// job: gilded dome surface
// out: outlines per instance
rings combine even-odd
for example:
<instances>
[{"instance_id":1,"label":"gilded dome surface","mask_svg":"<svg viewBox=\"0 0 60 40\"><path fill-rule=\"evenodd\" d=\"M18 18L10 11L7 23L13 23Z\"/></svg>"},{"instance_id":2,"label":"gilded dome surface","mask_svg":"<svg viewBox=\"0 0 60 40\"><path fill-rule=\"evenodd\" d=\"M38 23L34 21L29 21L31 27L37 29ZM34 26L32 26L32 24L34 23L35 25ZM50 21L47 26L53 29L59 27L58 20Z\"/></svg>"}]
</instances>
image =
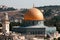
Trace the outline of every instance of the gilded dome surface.
<instances>
[{"instance_id":1,"label":"gilded dome surface","mask_svg":"<svg viewBox=\"0 0 60 40\"><path fill-rule=\"evenodd\" d=\"M43 14L42 13L39 9L35 8L31 8L33 9L30 9L26 12L24 16L24 20L44 20Z\"/></svg>"}]
</instances>

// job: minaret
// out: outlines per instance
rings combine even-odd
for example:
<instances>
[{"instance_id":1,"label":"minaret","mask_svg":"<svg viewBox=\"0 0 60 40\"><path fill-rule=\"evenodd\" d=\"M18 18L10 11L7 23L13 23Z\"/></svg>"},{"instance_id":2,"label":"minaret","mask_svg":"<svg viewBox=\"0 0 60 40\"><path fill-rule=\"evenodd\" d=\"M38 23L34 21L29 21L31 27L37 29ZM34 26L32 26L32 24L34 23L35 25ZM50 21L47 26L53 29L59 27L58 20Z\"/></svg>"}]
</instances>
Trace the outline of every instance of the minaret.
<instances>
[{"instance_id":1,"label":"minaret","mask_svg":"<svg viewBox=\"0 0 60 40\"><path fill-rule=\"evenodd\" d=\"M9 27L10 21L9 23L8 13L4 13L4 17L2 21L3 29L3 33L6 34L6 33L9 34Z\"/></svg>"}]
</instances>

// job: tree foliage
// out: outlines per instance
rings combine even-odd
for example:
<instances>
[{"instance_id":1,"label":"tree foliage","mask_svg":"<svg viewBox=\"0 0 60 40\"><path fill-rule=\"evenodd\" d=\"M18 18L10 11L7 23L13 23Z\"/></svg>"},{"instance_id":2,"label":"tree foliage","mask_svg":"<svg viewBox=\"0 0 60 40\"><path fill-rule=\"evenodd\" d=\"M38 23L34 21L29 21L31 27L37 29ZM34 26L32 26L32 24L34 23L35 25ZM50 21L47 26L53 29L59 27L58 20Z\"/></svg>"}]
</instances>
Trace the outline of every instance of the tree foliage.
<instances>
[{"instance_id":1,"label":"tree foliage","mask_svg":"<svg viewBox=\"0 0 60 40\"><path fill-rule=\"evenodd\" d=\"M7 7L9 8L0 8L0 12L5 11L11 11L16 10L16 9L12 7Z\"/></svg>"},{"instance_id":2,"label":"tree foliage","mask_svg":"<svg viewBox=\"0 0 60 40\"><path fill-rule=\"evenodd\" d=\"M11 30L13 26L20 26L20 22L10 22L10 30Z\"/></svg>"},{"instance_id":3,"label":"tree foliage","mask_svg":"<svg viewBox=\"0 0 60 40\"><path fill-rule=\"evenodd\" d=\"M52 13L50 12L52 12L50 8L49 10L45 11L44 15L46 16L44 17L49 17Z\"/></svg>"},{"instance_id":4,"label":"tree foliage","mask_svg":"<svg viewBox=\"0 0 60 40\"><path fill-rule=\"evenodd\" d=\"M48 26L55 26L60 33L60 16L56 16L52 18L53 19L47 20L45 21L45 25Z\"/></svg>"}]
</instances>

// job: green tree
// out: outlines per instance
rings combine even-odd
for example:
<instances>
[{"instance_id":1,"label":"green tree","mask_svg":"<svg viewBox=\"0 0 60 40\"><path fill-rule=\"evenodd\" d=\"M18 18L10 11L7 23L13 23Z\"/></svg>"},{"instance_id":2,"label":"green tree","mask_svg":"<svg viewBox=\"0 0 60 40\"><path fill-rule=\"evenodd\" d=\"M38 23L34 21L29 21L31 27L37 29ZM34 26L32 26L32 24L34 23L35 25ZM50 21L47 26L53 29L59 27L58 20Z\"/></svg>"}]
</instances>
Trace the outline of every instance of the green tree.
<instances>
[{"instance_id":1,"label":"green tree","mask_svg":"<svg viewBox=\"0 0 60 40\"><path fill-rule=\"evenodd\" d=\"M46 26L55 26L60 33L60 16L54 16L56 17L51 18L53 19L47 20L44 22Z\"/></svg>"},{"instance_id":2,"label":"green tree","mask_svg":"<svg viewBox=\"0 0 60 40\"><path fill-rule=\"evenodd\" d=\"M20 22L11 22L10 25L10 30L12 30L12 27L15 26L20 26Z\"/></svg>"},{"instance_id":3,"label":"green tree","mask_svg":"<svg viewBox=\"0 0 60 40\"><path fill-rule=\"evenodd\" d=\"M60 40L60 37L57 39Z\"/></svg>"},{"instance_id":4,"label":"green tree","mask_svg":"<svg viewBox=\"0 0 60 40\"><path fill-rule=\"evenodd\" d=\"M49 17L50 16L52 11L50 10L52 9L49 9L44 13L45 17Z\"/></svg>"}]
</instances>

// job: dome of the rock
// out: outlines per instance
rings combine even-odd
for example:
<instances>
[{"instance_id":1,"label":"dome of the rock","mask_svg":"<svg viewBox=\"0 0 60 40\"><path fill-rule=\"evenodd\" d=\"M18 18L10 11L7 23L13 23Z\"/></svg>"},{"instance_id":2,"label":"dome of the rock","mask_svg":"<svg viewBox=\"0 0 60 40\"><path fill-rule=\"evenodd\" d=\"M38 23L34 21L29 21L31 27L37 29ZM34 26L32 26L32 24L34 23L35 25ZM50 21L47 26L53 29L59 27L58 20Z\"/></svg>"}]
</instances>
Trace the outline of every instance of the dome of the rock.
<instances>
[{"instance_id":1,"label":"dome of the rock","mask_svg":"<svg viewBox=\"0 0 60 40\"><path fill-rule=\"evenodd\" d=\"M44 20L43 14L40 10L36 8L31 8L33 9L30 9L26 12L24 16L24 20Z\"/></svg>"}]
</instances>

